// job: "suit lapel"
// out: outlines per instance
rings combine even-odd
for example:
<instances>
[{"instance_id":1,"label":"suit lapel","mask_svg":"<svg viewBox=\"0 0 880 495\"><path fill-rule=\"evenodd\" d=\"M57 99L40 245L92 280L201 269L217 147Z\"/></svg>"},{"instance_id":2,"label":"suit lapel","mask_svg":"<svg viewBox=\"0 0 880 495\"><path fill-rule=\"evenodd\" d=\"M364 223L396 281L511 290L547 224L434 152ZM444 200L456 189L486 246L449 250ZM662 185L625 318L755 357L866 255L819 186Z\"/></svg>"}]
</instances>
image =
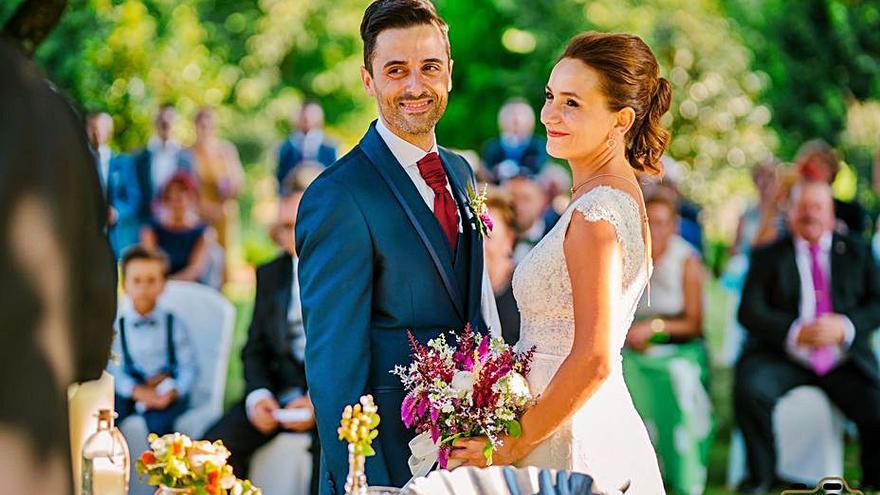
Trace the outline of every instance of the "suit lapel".
<instances>
[{"instance_id":1,"label":"suit lapel","mask_svg":"<svg viewBox=\"0 0 880 495\"><path fill-rule=\"evenodd\" d=\"M452 262L453 254L445 235L435 217L425 203L412 181L376 131L374 122L360 142L360 146L371 163L386 183L415 230L432 259L457 312L462 319L466 318L461 296L456 286Z\"/></svg>"},{"instance_id":2,"label":"suit lapel","mask_svg":"<svg viewBox=\"0 0 880 495\"><path fill-rule=\"evenodd\" d=\"M789 242L785 244L785 249L780 260L780 280L782 289L790 289L793 293L791 295L795 305L795 312L800 313L801 284L800 273L798 268L793 237Z\"/></svg>"}]
</instances>

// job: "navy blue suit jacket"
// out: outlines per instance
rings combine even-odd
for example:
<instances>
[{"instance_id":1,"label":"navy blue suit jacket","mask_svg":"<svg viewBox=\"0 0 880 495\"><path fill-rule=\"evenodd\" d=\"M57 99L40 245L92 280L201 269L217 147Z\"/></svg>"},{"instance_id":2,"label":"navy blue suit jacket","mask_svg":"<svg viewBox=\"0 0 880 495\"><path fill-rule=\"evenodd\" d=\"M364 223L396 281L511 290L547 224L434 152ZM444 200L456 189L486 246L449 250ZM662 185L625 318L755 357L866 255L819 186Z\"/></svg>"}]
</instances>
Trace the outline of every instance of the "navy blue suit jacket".
<instances>
[{"instance_id":1,"label":"navy blue suit jacket","mask_svg":"<svg viewBox=\"0 0 880 495\"><path fill-rule=\"evenodd\" d=\"M147 147L138 152L134 159L135 171L142 198L140 211L138 216L142 224L147 223L152 217L152 204L156 197L162 184L154 184L152 177L152 151ZM182 148L178 154L177 167L179 171L185 171L191 174L194 173L194 169L192 156L189 150Z\"/></svg>"},{"instance_id":2,"label":"navy blue suit jacket","mask_svg":"<svg viewBox=\"0 0 880 495\"><path fill-rule=\"evenodd\" d=\"M278 152L278 165L276 171L276 177L280 191L285 179L291 171L297 167L304 159L302 151L288 137L280 146ZM336 147L326 142L321 142L316 160L324 166L330 166L337 160L337 152Z\"/></svg>"},{"instance_id":3,"label":"navy blue suit jacket","mask_svg":"<svg viewBox=\"0 0 880 495\"><path fill-rule=\"evenodd\" d=\"M142 198L132 159L129 155L112 152L110 160L107 181L103 190L107 204L113 207L117 213L117 220L109 229L109 238L115 255L118 259L125 249L138 241L140 225L139 218L142 202Z\"/></svg>"},{"instance_id":4,"label":"navy blue suit jacket","mask_svg":"<svg viewBox=\"0 0 880 495\"><path fill-rule=\"evenodd\" d=\"M374 122L358 146L321 174L306 191L300 205L296 227L296 246L300 257L299 278L306 335L306 375L315 409L322 449L321 494L342 493L348 468L346 446L338 438L337 429L344 405L357 403L361 394L372 393L383 419L374 446L377 454L366 461L367 478L371 484L402 486L409 478L407 442L415 435L404 427L399 414L404 394L398 377L390 374L390 369L411 362L406 330L411 330L422 343L448 330L460 330L470 321L480 332L487 332L480 311L480 293L483 267L482 242L467 216L463 216L464 232L460 237L458 253L453 253L438 222L402 166L397 161L375 129ZM472 171L463 158L442 148L440 154L459 205L467 205L466 186L474 181ZM467 269L467 278L460 276L463 269Z\"/></svg>"}]
</instances>

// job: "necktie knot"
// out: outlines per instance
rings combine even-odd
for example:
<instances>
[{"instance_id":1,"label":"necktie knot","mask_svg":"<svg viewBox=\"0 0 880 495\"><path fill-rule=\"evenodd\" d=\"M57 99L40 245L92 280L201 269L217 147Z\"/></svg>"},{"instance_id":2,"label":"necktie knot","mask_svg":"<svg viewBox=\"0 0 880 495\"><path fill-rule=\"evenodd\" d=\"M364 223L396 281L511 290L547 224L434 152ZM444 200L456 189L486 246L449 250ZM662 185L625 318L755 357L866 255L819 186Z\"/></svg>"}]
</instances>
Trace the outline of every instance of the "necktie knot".
<instances>
[{"instance_id":1,"label":"necktie knot","mask_svg":"<svg viewBox=\"0 0 880 495\"><path fill-rule=\"evenodd\" d=\"M810 244L809 245L809 252L811 256L811 258L815 259L818 258L819 253L820 251L820 247L818 243L812 243Z\"/></svg>"},{"instance_id":2,"label":"necktie knot","mask_svg":"<svg viewBox=\"0 0 880 495\"><path fill-rule=\"evenodd\" d=\"M430 188L433 190L435 194L439 194L446 190L448 180L446 174L439 156L436 152L430 152L417 162L417 164L420 174Z\"/></svg>"}]
</instances>

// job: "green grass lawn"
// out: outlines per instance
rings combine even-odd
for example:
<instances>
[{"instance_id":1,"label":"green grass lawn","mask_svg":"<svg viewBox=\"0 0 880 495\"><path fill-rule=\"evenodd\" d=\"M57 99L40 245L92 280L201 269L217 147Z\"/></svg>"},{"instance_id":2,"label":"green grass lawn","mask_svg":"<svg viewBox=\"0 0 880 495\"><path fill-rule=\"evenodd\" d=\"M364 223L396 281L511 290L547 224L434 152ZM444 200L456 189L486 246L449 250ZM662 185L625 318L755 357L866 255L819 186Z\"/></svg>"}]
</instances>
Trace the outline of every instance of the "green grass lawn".
<instances>
[{"instance_id":1,"label":"green grass lawn","mask_svg":"<svg viewBox=\"0 0 880 495\"><path fill-rule=\"evenodd\" d=\"M709 454L708 484L705 495L731 495L736 493L725 488L726 475L732 417L731 401L732 371L713 363L710 380L710 393L713 405L716 424L715 439ZM227 407L242 398L244 390L243 372L240 351L245 342L253 306L253 290L228 294L237 308L235 334L232 347L225 398L225 403ZM713 280L708 285L706 291L706 309L705 338L711 353L719 351L723 346L724 330L727 325L729 303L717 282ZM845 453L845 472L847 479L859 479L859 471L857 447L852 440L848 438Z\"/></svg>"}]
</instances>

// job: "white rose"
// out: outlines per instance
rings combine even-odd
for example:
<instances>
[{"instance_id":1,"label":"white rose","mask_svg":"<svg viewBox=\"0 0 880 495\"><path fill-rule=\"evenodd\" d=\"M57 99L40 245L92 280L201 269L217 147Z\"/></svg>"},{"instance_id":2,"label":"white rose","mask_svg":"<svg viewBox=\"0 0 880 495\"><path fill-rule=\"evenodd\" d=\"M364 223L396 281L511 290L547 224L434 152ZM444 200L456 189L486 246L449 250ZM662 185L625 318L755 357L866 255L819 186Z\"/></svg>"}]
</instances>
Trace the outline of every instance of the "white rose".
<instances>
[{"instance_id":1,"label":"white rose","mask_svg":"<svg viewBox=\"0 0 880 495\"><path fill-rule=\"evenodd\" d=\"M470 393L472 392L475 380L473 373L466 371L457 371L453 377L452 384L452 388L459 393Z\"/></svg>"},{"instance_id":2,"label":"white rose","mask_svg":"<svg viewBox=\"0 0 880 495\"><path fill-rule=\"evenodd\" d=\"M528 383L522 375L514 372L509 375L508 382L509 389L511 394L517 397L530 397L531 394Z\"/></svg>"}]
</instances>

